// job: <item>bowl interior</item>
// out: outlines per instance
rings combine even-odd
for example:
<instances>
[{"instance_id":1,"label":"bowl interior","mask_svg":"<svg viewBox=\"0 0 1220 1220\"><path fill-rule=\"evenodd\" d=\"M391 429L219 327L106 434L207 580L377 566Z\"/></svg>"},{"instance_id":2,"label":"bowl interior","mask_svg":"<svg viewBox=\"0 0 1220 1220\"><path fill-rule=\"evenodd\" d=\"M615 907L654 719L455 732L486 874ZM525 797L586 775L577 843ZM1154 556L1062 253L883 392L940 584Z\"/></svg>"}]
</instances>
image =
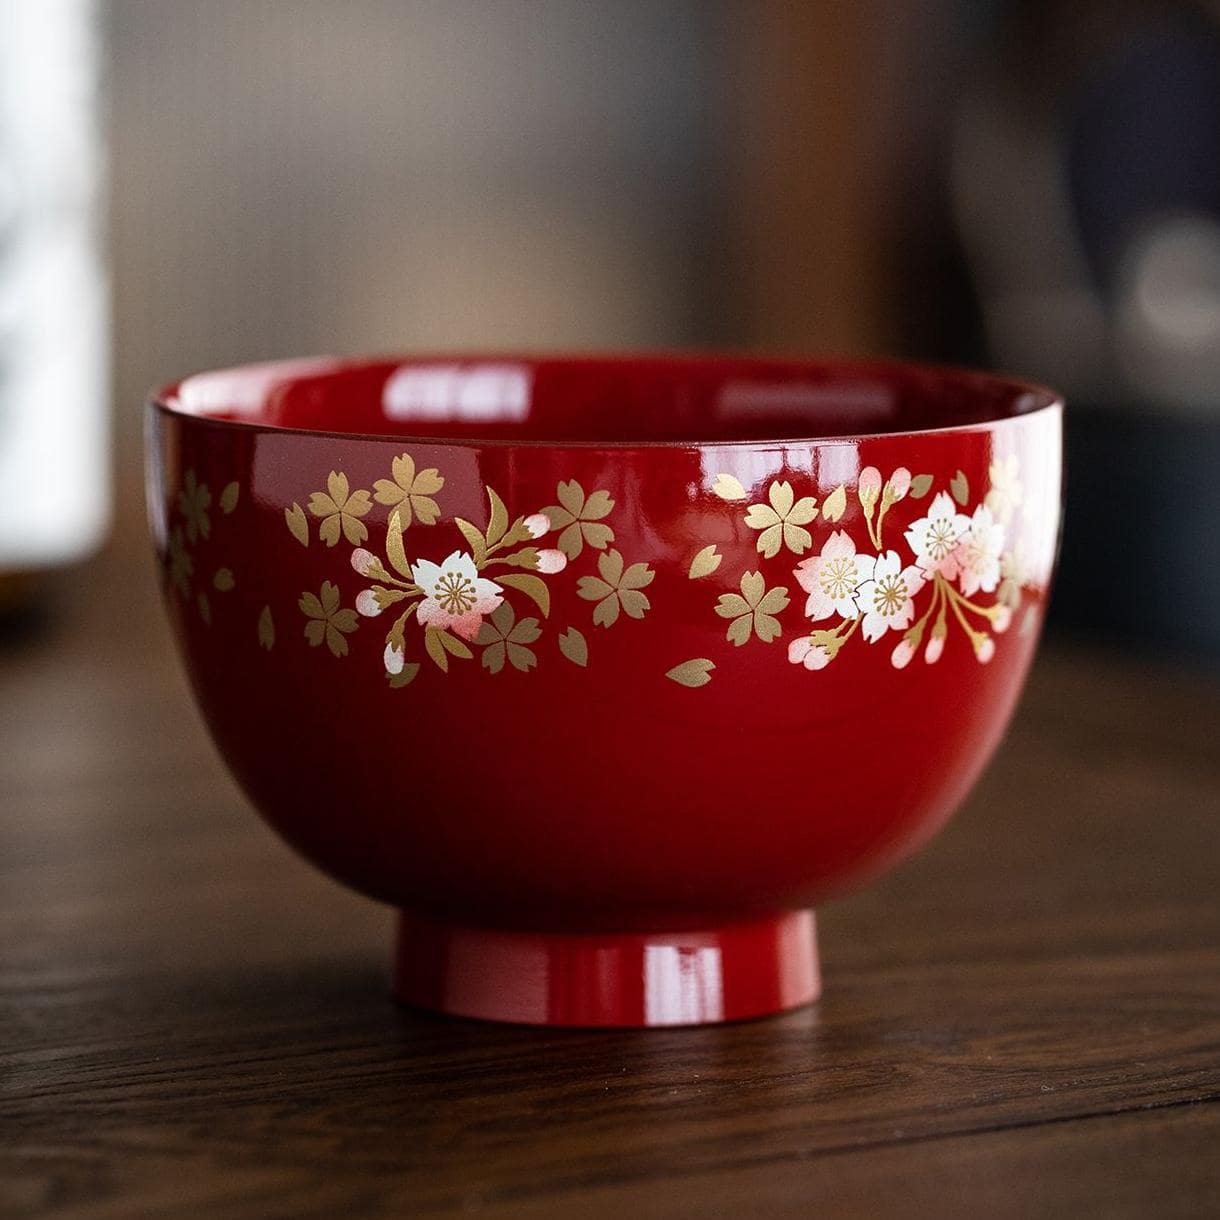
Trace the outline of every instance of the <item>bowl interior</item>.
<instances>
[{"instance_id":1,"label":"bowl interior","mask_svg":"<svg viewBox=\"0 0 1220 1220\"><path fill-rule=\"evenodd\" d=\"M810 439L915 432L987 423L1028 413L1058 401L1051 392L1023 382L960 370L918 366L716 356L572 357L419 357L362 361L320 360L283 362L193 376L160 392L156 400L169 409L193 416L294 430L445 440L616 445Z\"/></svg>"}]
</instances>

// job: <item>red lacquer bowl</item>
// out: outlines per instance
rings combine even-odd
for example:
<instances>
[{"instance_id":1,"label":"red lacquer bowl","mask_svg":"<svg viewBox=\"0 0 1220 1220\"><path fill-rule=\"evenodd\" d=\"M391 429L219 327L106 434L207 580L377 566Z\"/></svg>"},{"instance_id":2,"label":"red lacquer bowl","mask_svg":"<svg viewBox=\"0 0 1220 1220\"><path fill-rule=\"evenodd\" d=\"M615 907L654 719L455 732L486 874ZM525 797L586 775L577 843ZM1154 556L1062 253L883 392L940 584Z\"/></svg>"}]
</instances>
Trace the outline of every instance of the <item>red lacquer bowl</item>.
<instances>
[{"instance_id":1,"label":"red lacquer bowl","mask_svg":"<svg viewBox=\"0 0 1220 1220\"><path fill-rule=\"evenodd\" d=\"M170 614L198 700L219 748L258 810L294 847L340 880L402 910L395 987L402 999L453 1014L542 1024L671 1025L755 1016L811 1001L819 989L812 907L902 858L943 824L996 748L1033 655L1057 548L1061 483L1061 404L1049 391L958 370L727 357L467 358L282 363L192 377L155 395L148 411L149 509Z\"/></svg>"}]
</instances>

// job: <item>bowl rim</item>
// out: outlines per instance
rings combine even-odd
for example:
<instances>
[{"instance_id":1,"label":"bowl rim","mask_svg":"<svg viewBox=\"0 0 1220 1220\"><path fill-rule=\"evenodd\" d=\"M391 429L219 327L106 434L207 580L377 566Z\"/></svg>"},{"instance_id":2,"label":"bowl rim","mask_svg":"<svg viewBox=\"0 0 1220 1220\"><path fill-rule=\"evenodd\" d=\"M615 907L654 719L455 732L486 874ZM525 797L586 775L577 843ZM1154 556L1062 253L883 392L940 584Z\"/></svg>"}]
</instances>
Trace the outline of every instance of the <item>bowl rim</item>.
<instances>
[{"instance_id":1,"label":"bowl rim","mask_svg":"<svg viewBox=\"0 0 1220 1220\"><path fill-rule=\"evenodd\" d=\"M414 447L432 446L477 449L566 449L596 451L732 449L815 446L909 438L927 438L985 432L1063 410L1065 403L1062 394L1036 381L1001 372L933 361L812 355L800 356L728 349L643 350L561 351L488 350L313 356L244 363L194 373L148 391L145 400L146 408L167 417L207 428L247 433L392 443ZM1009 391L1013 398L1033 398L1036 404L1006 414L966 423L920 428L900 428L832 434L807 433L747 438L709 438L696 436L661 439L560 439L463 436L295 427L252 420L225 419L185 409L179 403L179 390L195 377L259 372L270 375L281 368L286 376L355 371L382 364L503 364L511 363L583 365L649 362L681 365L755 364L768 367L785 366L794 371L832 370L837 374L882 377L908 373L938 374L966 383L974 382Z\"/></svg>"}]
</instances>

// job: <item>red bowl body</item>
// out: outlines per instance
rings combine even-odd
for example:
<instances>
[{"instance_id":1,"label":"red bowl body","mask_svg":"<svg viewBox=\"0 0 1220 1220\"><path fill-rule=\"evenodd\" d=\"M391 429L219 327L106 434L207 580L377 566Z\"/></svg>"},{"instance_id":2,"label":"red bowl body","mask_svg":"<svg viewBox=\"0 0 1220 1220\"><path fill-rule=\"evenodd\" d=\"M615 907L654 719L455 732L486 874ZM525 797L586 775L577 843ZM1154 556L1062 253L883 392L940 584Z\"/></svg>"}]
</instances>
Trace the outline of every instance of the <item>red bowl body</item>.
<instances>
[{"instance_id":1,"label":"red bowl body","mask_svg":"<svg viewBox=\"0 0 1220 1220\"><path fill-rule=\"evenodd\" d=\"M750 1015L804 1001L817 991L808 908L894 863L933 833L961 800L1000 740L1034 652L1056 553L1061 495L1061 405L1052 393L1022 383L947 369L735 358L472 358L281 363L193 377L152 397L147 416L150 519L170 616L200 707L223 755L260 813L299 851L342 881L404 911L397 986L405 998L470 1015L580 1024L667 1023Z\"/></svg>"}]
</instances>

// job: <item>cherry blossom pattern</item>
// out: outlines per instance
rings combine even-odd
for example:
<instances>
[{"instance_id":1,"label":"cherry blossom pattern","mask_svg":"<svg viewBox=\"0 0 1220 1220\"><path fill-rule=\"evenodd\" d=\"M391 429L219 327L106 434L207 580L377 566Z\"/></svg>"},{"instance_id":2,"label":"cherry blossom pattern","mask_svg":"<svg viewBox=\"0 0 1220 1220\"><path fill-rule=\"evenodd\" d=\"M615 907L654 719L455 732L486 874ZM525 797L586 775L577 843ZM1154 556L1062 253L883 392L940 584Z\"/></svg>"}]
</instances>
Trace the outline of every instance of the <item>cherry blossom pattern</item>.
<instances>
[{"instance_id":1,"label":"cherry blossom pattern","mask_svg":"<svg viewBox=\"0 0 1220 1220\"><path fill-rule=\"evenodd\" d=\"M959 508L969 502L969 483L960 469L949 482L950 490L935 493L924 515L912 522L903 534L913 562L905 561L897 550L884 548L885 518L891 507L908 496L922 500L933 488L933 477L899 467L886 478L875 466L862 469L855 489L870 542L877 554L861 553L846 529L835 530L823 541L820 553L799 563L792 574L807 595L803 613L815 624L838 621L793 640L788 646L788 661L810 670L825 669L858 630L867 644L877 643L891 631L902 636L890 654L893 666L900 669L909 664L926 638L925 661L935 663L942 656L951 623L965 633L979 661L988 662L995 652L994 635L1008 629L1030 573L1020 545L1005 551L1006 525L999 514L1012 514L1022 497L1014 461L991 463L992 488L970 516ZM838 521L842 514L838 503L826 519ZM980 602L977 595L995 593L994 604Z\"/></svg>"},{"instance_id":2,"label":"cherry blossom pattern","mask_svg":"<svg viewBox=\"0 0 1220 1220\"><path fill-rule=\"evenodd\" d=\"M517 621L511 604L504 601L481 627L476 642L483 648L482 664L493 675L503 670L506 661L514 668L524 673L537 664L537 654L528 646L538 640L542 632L538 618L528 617Z\"/></svg>"},{"instance_id":3,"label":"cherry blossom pattern","mask_svg":"<svg viewBox=\"0 0 1220 1220\"><path fill-rule=\"evenodd\" d=\"M919 565L929 575L939 575L948 580L956 580L960 565L959 544L970 528L972 520L959 512L953 498L946 492L941 491L934 497L926 516L918 519L905 531L905 537Z\"/></svg>"},{"instance_id":4,"label":"cherry blossom pattern","mask_svg":"<svg viewBox=\"0 0 1220 1220\"><path fill-rule=\"evenodd\" d=\"M876 643L888 630L902 630L909 626L915 614L914 598L926 581L921 569L915 565L903 567L901 559L896 551L891 550L876 558L871 577L860 585L858 595L862 612L861 631L867 642Z\"/></svg>"},{"instance_id":5,"label":"cherry blossom pattern","mask_svg":"<svg viewBox=\"0 0 1220 1220\"><path fill-rule=\"evenodd\" d=\"M433 468L417 472L415 462L406 453L393 463L394 482L379 478L376 498L391 509L386 527L386 559L361 546L351 552L351 567L373 583L356 596L356 610L370 619L393 607L399 611L387 633L382 659L391 684L403 686L414 678L419 666L406 660L406 628L412 618L423 630L423 648L439 670L448 671L450 660L470 660L473 655L468 643L484 646L484 666L496 673L504 660L493 666L486 649L499 642L510 662L521 658L522 634L532 632L537 620L516 621L516 610L503 610L511 589L534 601L545 617L550 611L550 592L543 578L565 569L568 557L558 548L533 545L551 530L550 517L538 511L510 522L507 508L493 488L487 487L488 521L486 530L456 516L453 522L467 545L439 560L406 558L406 531L413 525L434 526L440 511L430 494L444 486L444 478ZM509 623L497 639L487 639L489 620Z\"/></svg>"},{"instance_id":6,"label":"cherry blossom pattern","mask_svg":"<svg viewBox=\"0 0 1220 1220\"><path fill-rule=\"evenodd\" d=\"M783 547L799 556L812 545L812 536L805 527L816 519L817 500L808 496L797 499L790 482L772 481L768 493L768 503L750 505L745 516L745 522L750 528L760 531L757 541L757 550L766 558L774 558Z\"/></svg>"},{"instance_id":7,"label":"cherry blossom pattern","mask_svg":"<svg viewBox=\"0 0 1220 1220\"><path fill-rule=\"evenodd\" d=\"M994 519L991 509L984 504L977 507L970 521L969 529L958 544L958 560L960 584L963 593L970 595L982 590L989 593L995 590L1000 578L1000 561L1004 538L1004 527Z\"/></svg>"},{"instance_id":8,"label":"cherry blossom pattern","mask_svg":"<svg viewBox=\"0 0 1220 1220\"><path fill-rule=\"evenodd\" d=\"M764 643L769 643L781 635L781 625L777 617L789 604L786 587L780 586L768 590L762 572L747 572L740 579L740 593L727 593L720 596L716 609L718 615L732 620L726 632L726 638L737 646L744 646L753 635Z\"/></svg>"},{"instance_id":9,"label":"cherry blossom pattern","mask_svg":"<svg viewBox=\"0 0 1220 1220\"><path fill-rule=\"evenodd\" d=\"M837 615L845 619L854 619L859 612L857 592L861 584L871 578L875 561L872 556L858 554L855 544L845 531L834 531L826 540L819 555L802 561L794 571L794 576L808 595L803 613L815 622Z\"/></svg>"},{"instance_id":10,"label":"cherry blossom pattern","mask_svg":"<svg viewBox=\"0 0 1220 1220\"><path fill-rule=\"evenodd\" d=\"M944 653L950 622L955 622L968 639L978 660L985 664L995 655L994 633L1002 633L1010 627L1013 610L1020 599L1019 586L1014 580L1005 596L986 606L975 599L978 592L993 593L1001 581L1006 527L996 520L985 499L969 518L957 512L953 500L943 491L935 497L926 517L914 523L905 535L933 589L924 613L907 630L891 657L896 668L903 668L913 659L927 631L928 640L924 650L924 662L934 665ZM957 472L955 491L965 503L968 499L968 487L963 472ZM1016 471L992 464L990 473L1016 482ZM954 540L952 551L947 550L950 540Z\"/></svg>"},{"instance_id":11,"label":"cherry blossom pattern","mask_svg":"<svg viewBox=\"0 0 1220 1220\"><path fill-rule=\"evenodd\" d=\"M349 650L346 636L358 628L358 617L354 610L342 608L340 590L331 582L325 581L318 595L304 591L299 600L299 607L306 619L304 633L309 644L315 648L324 642L334 657L346 656Z\"/></svg>"},{"instance_id":12,"label":"cherry blossom pattern","mask_svg":"<svg viewBox=\"0 0 1220 1220\"><path fill-rule=\"evenodd\" d=\"M415 582L423 595L416 611L416 618L420 623L437 630L449 630L466 640L471 640L478 634L484 618L503 602L503 587L480 576L472 556L460 551L453 551L440 565L424 559L417 559L412 566Z\"/></svg>"},{"instance_id":13,"label":"cherry blossom pattern","mask_svg":"<svg viewBox=\"0 0 1220 1220\"><path fill-rule=\"evenodd\" d=\"M652 583L655 574L645 563L637 562L627 566L620 551L610 549L598 557L599 576L582 576L578 582L579 597L597 602L592 617L595 625L610 629L618 620L621 609L630 618L641 619L651 607L650 599L642 590Z\"/></svg>"},{"instance_id":14,"label":"cherry blossom pattern","mask_svg":"<svg viewBox=\"0 0 1220 1220\"><path fill-rule=\"evenodd\" d=\"M861 470L857 484L857 495L861 504L870 541L877 550L881 549L883 524L886 514L893 505L905 498L912 486L912 474L904 467L898 467L883 483L880 471L875 467L870 466Z\"/></svg>"},{"instance_id":15,"label":"cherry blossom pattern","mask_svg":"<svg viewBox=\"0 0 1220 1220\"><path fill-rule=\"evenodd\" d=\"M422 537L414 526L434 527L440 519L440 505L432 498L446 483L436 468L419 469L411 454L402 454L391 463L392 478L375 481L376 500L388 509L383 557L362 545L353 546L350 566L369 583L354 598L357 614L372 619L393 608L396 616L386 633L382 661L392 687L405 685L417 675L420 664L408 660L408 627L413 623L422 630L423 651L445 673L452 662L472 659L471 643L484 648L484 666L495 673L506 661L524 672L532 666L519 664L540 630L538 618L520 619L506 599L518 594L531 600L546 618L550 612L550 591L544 578L564 571L570 559L562 548L537 545L554 527L546 509L510 519L505 503L492 487L485 487L489 515L485 529L457 516L452 522L465 543L438 561L423 554L408 558L408 538ZM346 519L354 497L344 474L333 471L328 482L327 516L320 531L352 539ZM596 491L586 499L581 489L578 508L595 514L612 502L604 491ZM362 543L369 537L363 521L356 521ZM559 486L573 504L573 484Z\"/></svg>"},{"instance_id":16,"label":"cherry blossom pattern","mask_svg":"<svg viewBox=\"0 0 1220 1220\"><path fill-rule=\"evenodd\" d=\"M310 513L321 520L318 537L330 548L339 543L340 533L351 545L359 545L368 537L368 529L361 520L373 507L368 491L362 489L351 492L345 473L332 471L328 476L326 492L313 492L307 506Z\"/></svg>"}]
</instances>

